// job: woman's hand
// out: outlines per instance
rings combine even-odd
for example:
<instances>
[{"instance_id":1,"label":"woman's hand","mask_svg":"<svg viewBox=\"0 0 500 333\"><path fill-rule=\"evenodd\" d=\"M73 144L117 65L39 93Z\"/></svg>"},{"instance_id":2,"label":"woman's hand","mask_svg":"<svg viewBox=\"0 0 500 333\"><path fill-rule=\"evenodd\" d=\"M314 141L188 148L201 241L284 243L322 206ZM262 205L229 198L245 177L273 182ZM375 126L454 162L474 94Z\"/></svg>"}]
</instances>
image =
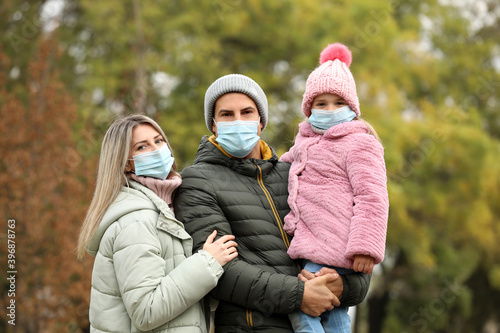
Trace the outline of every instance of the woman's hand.
<instances>
[{"instance_id":1,"label":"woman's hand","mask_svg":"<svg viewBox=\"0 0 500 333\"><path fill-rule=\"evenodd\" d=\"M204 244L203 249L209 253L218 261L221 266L223 266L238 255L236 250L237 244L235 241L231 241L236 237L233 235L225 235L220 238L214 242L217 232L215 229L207 238L206 242Z\"/></svg>"}]
</instances>

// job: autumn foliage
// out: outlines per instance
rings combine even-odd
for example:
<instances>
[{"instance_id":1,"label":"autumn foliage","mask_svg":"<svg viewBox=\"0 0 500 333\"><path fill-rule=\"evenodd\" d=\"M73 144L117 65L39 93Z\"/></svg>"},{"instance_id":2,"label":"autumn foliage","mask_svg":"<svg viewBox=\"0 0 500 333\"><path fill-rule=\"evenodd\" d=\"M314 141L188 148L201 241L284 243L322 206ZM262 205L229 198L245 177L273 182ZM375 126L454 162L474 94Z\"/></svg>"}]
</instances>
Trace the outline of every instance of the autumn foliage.
<instances>
[{"instance_id":1,"label":"autumn foliage","mask_svg":"<svg viewBox=\"0 0 500 333\"><path fill-rule=\"evenodd\" d=\"M466 1L404 0L300 1L232 0L164 1L104 1L70 0L59 1L3 0L0 11L0 210L2 218L0 226L0 332L87 332L92 257L80 264L75 259L76 238L94 189L100 142L113 117L140 111L154 118L165 131L180 169L192 164L201 136L209 134L203 118L204 91L221 74L240 73L252 77L265 90L269 104L269 123L261 136L280 156L290 148L303 115L300 110L305 81L318 62L318 55L328 43L341 42L352 51L351 71L355 77L362 117L372 124L383 141L387 169L390 207L385 261L376 268L366 301L357 307L352 326L357 333L408 332L500 332L500 154L500 2L496 0ZM6 309L9 285L6 279L7 220L16 220L16 327L7 324Z\"/></svg>"},{"instance_id":2,"label":"autumn foliage","mask_svg":"<svg viewBox=\"0 0 500 333\"><path fill-rule=\"evenodd\" d=\"M94 161L82 159L76 147L72 125L78 120L75 102L66 91L55 65L60 55L57 40L41 39L38 43L38 51L28 64L23 83L0 86L1 134L0 191L2 220L16 219L16 268L17 272L16 287L16 331L31 332L77 332L87 325L91 267L90 260L82 264L75 260L76 237L89 200L88 193L84 186L91 184L92 167L83 165ZM0 49L1 82L6 82L5 74L11 59ZM1 322L9 318L4 315L8 298L5 292L6 288L2 288ZM2 258L6 258L4 246L6 227L3 223L1 232L2 248Z\"/></svg>"}]
</instances>

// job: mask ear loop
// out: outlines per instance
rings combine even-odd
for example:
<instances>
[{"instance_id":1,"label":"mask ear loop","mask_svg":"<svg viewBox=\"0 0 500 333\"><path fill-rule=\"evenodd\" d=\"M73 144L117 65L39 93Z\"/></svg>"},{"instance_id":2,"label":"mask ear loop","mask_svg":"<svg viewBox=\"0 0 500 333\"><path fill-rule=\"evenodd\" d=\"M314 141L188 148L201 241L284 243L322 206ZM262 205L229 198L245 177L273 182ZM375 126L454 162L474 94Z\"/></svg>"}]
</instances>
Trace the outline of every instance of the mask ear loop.
<instances>
[{"instance_id":1,"label":"mask ear loop","mask_svg":"<svg viewBox=\"0 0 500 333\"><path fill-rule=\"evenodd\" d=\"M131 169L131 170L127 172L131 172L135 174L135 170ZM133 157L131 160L130 158L126 160L130 161L134 161Z\"/></svg>"},{"instance_id":2,"label":"mask ear loop","mask_svg":"<svg viewBox=\"0 0 500 333\"><path fill-rule=\"evenodd\" d=\"M216 128L218 128L218 125L216 121L215 122L215 118L212 118L214 125L215 123ZM218 132L217 131L213 131L215 132L212 134L217 135L219 134L215 134Z\"/></svg>"}]
</instances>

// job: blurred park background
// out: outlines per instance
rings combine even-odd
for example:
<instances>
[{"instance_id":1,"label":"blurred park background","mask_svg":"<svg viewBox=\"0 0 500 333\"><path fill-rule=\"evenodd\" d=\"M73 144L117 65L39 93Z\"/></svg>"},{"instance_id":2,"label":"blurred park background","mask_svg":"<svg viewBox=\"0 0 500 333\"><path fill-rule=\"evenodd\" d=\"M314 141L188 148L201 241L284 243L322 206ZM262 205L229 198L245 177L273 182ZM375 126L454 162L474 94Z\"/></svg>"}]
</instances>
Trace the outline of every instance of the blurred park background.
<instances>
[{"instance_id":1,"label":"blurred park background","mask_svg":"<svg viewBox=\"0 0 500 333\"><path fill-rule=\"evenodd\" d=\"M318 64L319 52L329 43L340 42L349 46L353 54L351 69L356 80L363 118L373 124L383 141L387 166L390 209L386 259L375 271L367 301L356 308L353 331L370 333L417 332L500 332L500 2L496 0L403 0L383 1L361 0L245 0L134 0L110 1L72 0L26 1L2 0L0 8L1 41L0 46L0 199L2 222L0 231L1 289L0 332L87 332L92 257L81 263L75 260L76 236L93 192L100 144L107 128L115 117L131 113L142 113L154 117L165 130L180 168L192 164L201 135L208 134L203 117L203 98L207 87L217 78L228 73L245 73L263 86L269 101L270 122L262 137L281 155L291 146L298 123L302 120L300 105L306 77ZM9 220L15 220L15 298L9 296L12 289L7 274ZM15 326L8 324L9 303L15 300Z\"/></svg>"}]
</instances>

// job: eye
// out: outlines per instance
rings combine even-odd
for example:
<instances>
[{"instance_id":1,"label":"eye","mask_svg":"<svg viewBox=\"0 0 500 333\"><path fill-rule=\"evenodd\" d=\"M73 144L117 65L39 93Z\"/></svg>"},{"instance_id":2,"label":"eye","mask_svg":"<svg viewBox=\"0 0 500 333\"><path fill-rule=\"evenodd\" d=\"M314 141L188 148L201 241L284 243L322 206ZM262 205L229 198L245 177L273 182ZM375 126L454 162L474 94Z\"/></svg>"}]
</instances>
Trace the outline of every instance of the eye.
<instances>
[{"instance_id":1,"label":"eye","mask_svg":"<svg viewBox=\"0 0 500 333\"><path fill-rule=\"evenodd\" d=\"M140 145L142 146L138 146L136 150L138 151L142 150L146 148L146 145Z\"/></svg>"},{"instance_id":2,"label":"eye","mask_svg":"<svg viewBox=\"0 0 500 333\"><path fill-rule=\"evenodd\" d=\"M157 139L155 142L156 144L164 142L165 141L161 138Z\"/></svg>"},{"instance_id":3,"label":"eye","mask_svg":"<svg viewBox=\"0 0 500 333\"><path fill-rule=\"evenodd\" d=\"M346 102L342 100L343 101L338 101L337 100L336 105L346 105Z\"/></svg>"}]
</instances>

